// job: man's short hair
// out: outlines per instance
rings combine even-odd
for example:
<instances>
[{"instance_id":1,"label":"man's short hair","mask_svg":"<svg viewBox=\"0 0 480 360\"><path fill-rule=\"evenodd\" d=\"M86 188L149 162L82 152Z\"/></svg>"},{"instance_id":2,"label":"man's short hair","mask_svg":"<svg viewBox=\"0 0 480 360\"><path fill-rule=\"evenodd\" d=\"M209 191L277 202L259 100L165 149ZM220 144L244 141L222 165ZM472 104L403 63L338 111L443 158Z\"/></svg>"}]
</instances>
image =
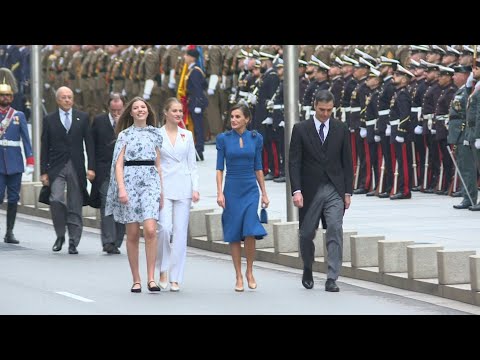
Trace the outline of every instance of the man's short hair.
<instances>
[{"instance_id":1,"label":"man's short hair","mask_svg":"<svg viewBox=\"0 0 480 360\"><path fill-rule=\"evenodd\" d=\"M314 101L315 103L315 104L319 102L334 102L334 96L332 92L328 90L320 90L316 92Z\"/></svg>"},{"instance_id":2,"label":"man's short hair","mask_svg":"<svg viewBox=\"0 0 480 360\"><path fill-rule=\"evenodd\" d=\"M125 95L124 97L121 93L115 92L113 92L109 94L109 98L107 103L107 107L109 108L112 101L115 100L121 100L124 106L126 102L126 100Z\"/></svg>"}]
</instances>

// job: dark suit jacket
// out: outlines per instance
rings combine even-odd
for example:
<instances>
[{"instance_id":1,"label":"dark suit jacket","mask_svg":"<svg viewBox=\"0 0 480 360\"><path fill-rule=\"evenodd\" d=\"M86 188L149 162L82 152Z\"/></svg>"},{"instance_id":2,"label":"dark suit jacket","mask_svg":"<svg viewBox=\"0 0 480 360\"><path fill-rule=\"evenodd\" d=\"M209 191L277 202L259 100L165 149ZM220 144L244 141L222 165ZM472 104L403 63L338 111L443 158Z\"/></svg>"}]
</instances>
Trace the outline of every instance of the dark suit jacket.
<instances>
[{"instance_id":1,"label":"dark suit jacket","mask_svg":"<svg viewBox=\"0 0 480 360\"><path fill-rule=\"evenodd\" d=\"M92 185L89 202L90 207L100 208L101 202L99 190L106 178L110 176L111 166L115 144L115 137L114 130L111 124L108 113L105 113L98 115L94 118L91 129L91 133L95 151L95 167L96 175Z\"/></svg>"},{"instance_id":2,"label":"dark suit jacket","mask_svg":"<svg viewBox=\"0 0 480 360\"><path fill-rule=\"evenodd\" d=\"M188 108L190 112L194 111L195 107L200 107L203 111L208 105L208 99L205 91L208 85L206 81L205 76L201 69L197 66L192 68L187 81L187 94Z\"/></svg>"},{"instance_id":3,"label":"dark suit jacket","mask_svg":"<svg viewBox=\"0 0 480 360\"><path fill-rule=\"evenodd\" d=\"M88 203L88 196L83 142L85 141L88 160L88 169L95 171L94 152L93 144L89 127L89 118L87 113L79 111L75 109L72 110L72 121L70 129L68 133L62 123L57 109L44 117L41 139L41 174L47 173L49 177L49 183L52 184L69 159L71 159L78 177L79 184L83 193L84 202L82 203L85 207Z\"/></svg>"},{"instance_id":4,"label":"dark suit jacket","mask_svg":"<svg viewBox=\"0 0 480 360\"><path fill-rule=\"evenodd\" d=\"M343 200L346 192L352 194L353 188L353 170L351 149L350 142L350 134L345 124L338 120L330 118L330 128L325 143L322 145L320 138L316 130L313 118L295 124L293 128L289 152L289 168L292 196L294 191L301 189L304 201L304 206L300 210L300 223L303 217L311 203L320 185L318 179L321 174L321 169L325 170L328 177Z\"/></svg>"}]
</instances>

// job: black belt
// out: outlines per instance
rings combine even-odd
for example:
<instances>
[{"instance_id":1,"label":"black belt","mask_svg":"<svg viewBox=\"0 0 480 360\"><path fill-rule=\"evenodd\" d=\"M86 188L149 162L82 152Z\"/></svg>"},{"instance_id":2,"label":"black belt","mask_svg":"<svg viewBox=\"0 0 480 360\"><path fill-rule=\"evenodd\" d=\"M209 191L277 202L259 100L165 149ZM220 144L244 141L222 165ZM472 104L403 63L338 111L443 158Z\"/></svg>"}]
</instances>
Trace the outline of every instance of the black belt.
<instances>
[{"instance_id":1,"label":"black belt","mask_svg":"<svg viewBox=\"0 0 480 360\"><path fill-rule=\"evenodd\" d=\"M124 162L124 166L151 166L155 165L155 161L151 160L144 160L140 161L126 161Z\"/></svg>"}]
</instances>

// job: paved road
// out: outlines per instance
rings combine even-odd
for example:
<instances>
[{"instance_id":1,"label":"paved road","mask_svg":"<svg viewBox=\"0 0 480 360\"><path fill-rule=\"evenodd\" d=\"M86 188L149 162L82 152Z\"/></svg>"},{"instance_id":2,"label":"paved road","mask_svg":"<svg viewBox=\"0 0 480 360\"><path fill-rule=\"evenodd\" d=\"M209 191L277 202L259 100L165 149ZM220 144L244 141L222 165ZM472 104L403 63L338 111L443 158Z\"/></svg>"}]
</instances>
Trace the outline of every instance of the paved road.
<instances>
[{"instance_id":1,"label":"paved road","mask_svg":"<svg viewBox=\"0 0 480 360\"><path fill-rule=\"evenodd\" d=\"M358 195L353 195L351 208L346 212L344 220L344 229L353 229L358 231L360 235L385 235L388 240L412 240L418 242L429 242L441 244L448 248L480 250L480 212L472 212L468 210L453 210L452 205L460 203L460 198L414 192L411 200L395 200L374 198ZM205 153L205 161L199 163L201 201L195 207L220 209L216 203L215 166L216 160L215 145L207 145ZM267 180L267 191L270 199L269 218L274 219L286 220L286 183L276 183Z\"/></svg>"},{"instance_id":2,"label":"paved road","mask_svg":"<svg viewBox=\"0 0 480 360\"><path fill-rule=\"evenodd\" d=\"M234 277L233 266L229 256L189 248L187 262L185 281L179 293L165 292L149 294L143 277L143 292L139 294L130 293L131 277L124 244L121 255L107 255L101 252L98 230L86 228L79 246L79 255L68 255L66 247L60 253L52 253L51 248L54 241L54 232L50 220L32 217L20 214L17 220L16 235L21 241L20 245L0 243L0 314L449 314L480 313L478 307L428 295L420 294L352 279L340 278L341 293L326 293L323 289L325 277L320 273L315 273L316 287L310 291L301 286L301 271L273 264L257 262L255 272L258 288L254 291L246 289L244 293L234 293ZM144 251L141 243L141 275L146 272ZM0 220L3 224L5 211L0 211Z\"/></svg>"}]
</instances>

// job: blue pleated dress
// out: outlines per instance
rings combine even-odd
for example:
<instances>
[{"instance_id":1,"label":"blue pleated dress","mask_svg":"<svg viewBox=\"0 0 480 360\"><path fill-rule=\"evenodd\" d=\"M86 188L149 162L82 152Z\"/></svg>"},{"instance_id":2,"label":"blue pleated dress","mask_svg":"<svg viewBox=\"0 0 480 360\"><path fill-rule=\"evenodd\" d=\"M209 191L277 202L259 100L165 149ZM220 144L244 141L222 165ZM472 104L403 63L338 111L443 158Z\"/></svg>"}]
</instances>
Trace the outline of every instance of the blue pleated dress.
<instances>
[{"instance_id":1,"label":"blue pleated dress","mask_svg":"<svg viewBox=\"0 0 480 360\"><path fill-rule=\"evenodd\" d=\"M222 216L223 233L225 242L234 242L243 240L248 236L253 236L257 239L261 239L268 234L261 223L258 215L259 199L260 194L256 178L255 171L262 170L262 159L263 137L256 131L246 131L240 136L236 131L232 130L218 135L216 139L217 157L217 170L223 170L226 162L226 171L224 188L225 206ZM241 137L243 141L243 148L239 146Z\"/></svg>"}]
</instances>

